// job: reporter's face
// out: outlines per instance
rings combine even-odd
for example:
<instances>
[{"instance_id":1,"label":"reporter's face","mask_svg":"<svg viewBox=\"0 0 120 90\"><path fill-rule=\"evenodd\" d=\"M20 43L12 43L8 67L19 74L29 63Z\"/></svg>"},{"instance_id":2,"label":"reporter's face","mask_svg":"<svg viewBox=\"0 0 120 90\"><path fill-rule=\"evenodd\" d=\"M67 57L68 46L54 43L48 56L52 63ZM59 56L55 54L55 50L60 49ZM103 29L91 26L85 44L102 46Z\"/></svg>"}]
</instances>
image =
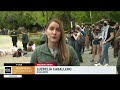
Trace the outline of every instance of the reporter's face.
<instances>
[{"instance_id":1,"label":"reporter's face","mask_svg":"<svg viewBox=\"0 0 120 90\"><path fill-rule=\"evenodd\" d=\"M48 40L48 42L58 43L60 39L61 35L61 30L59 24L53 21L54 22L51 22L45 32L47 36Z\"/></svg>"}]
</instances>

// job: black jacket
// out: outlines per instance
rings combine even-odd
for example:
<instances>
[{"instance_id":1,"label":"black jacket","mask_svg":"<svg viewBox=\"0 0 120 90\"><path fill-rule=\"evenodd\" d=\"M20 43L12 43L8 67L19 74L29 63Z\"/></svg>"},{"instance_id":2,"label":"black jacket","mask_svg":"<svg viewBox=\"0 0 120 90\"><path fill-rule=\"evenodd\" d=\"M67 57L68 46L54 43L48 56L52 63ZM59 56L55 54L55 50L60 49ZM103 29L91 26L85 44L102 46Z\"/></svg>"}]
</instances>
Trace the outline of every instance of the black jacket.
<instances>
[{"instance_id":1,"label":"black jacket","mask_svg":"<svg viewBox=\"0 0 120 90\"><path fill-rule=\"evenodd\" d=\"M119 49L118 56L117 65L116 68L119 75L120 73L120 51Z\"/></svg>"}]
</instances>

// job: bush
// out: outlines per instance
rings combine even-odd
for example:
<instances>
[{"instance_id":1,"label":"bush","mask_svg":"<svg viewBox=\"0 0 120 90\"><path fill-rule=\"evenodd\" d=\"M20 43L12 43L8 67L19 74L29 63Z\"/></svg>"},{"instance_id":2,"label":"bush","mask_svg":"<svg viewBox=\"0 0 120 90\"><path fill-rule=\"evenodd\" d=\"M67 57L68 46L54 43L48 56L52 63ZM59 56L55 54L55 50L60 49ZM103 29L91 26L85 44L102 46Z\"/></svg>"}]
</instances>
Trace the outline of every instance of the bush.
<instances>
[{"instance_id":1,"label":"bush","mask_svg":"<svg viewBox=\"0 0 120 90\"><path fill-rule=\"evenodd\" d=\"M36 35L36 33L28 33L29 43L31 41L37 46L41 45L40 36L41 38L41 33L39 31ZM22 40L21 37L22 39L22 34L19 34L18 40L22 41Z\"/></svg>"},{"instance_id":2,"label":"bush","mask_svg":"<svg viewBox=\"0 0 120 90\"><path fill-rule=\"evenodd\" d=\"M22 34L20 34L19 33L18 40L22 41Z\"/></svg>"},{"instance_id":3,"label":"bush","mask_svg":"<svg viewBox=\"0 0 120 90\"><path fill-rule=\"evenodd\" d=\"M39 46L41 44L40 39L33 39L29 40L31 41L37 46Z\"/></svg>"}]
</instances>

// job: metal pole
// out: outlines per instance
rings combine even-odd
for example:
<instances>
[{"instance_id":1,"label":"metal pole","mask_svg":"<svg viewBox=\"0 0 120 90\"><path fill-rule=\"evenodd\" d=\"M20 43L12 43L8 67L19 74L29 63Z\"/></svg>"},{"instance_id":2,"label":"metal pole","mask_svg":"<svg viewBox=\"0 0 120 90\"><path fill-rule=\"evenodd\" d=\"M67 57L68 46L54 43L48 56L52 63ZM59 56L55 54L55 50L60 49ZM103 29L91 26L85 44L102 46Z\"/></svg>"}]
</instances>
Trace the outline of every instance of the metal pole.
<instances>
[{"instance_id":1,"label":"metal pole","mask_svg":"<svg viewBox=\"0 0 120 90\"><path fill-rule=\"evenodd\" d=\"M92 25L92 12L90 10L89 14L90 12L90 19Z\"/></svg>"},{"instance_id":2,"label":"metal pole","mask_svg":"<svg viewBox=\"0 0 120 90\"><path fill-rule=\"evenodd\" d=\"M73 28L73 24L71 20L70 22L71 26L71 30Z\"/></svg>"}]
</instances>

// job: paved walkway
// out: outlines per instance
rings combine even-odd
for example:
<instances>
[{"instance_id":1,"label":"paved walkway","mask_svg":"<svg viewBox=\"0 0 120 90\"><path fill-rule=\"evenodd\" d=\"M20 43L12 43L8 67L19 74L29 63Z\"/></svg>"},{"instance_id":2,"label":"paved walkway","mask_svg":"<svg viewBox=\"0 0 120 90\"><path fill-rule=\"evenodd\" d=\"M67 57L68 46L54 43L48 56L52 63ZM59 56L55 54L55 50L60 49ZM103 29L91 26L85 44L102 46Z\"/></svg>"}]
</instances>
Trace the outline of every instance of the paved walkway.
<instances>
[{"instance_id":1,"label":"paved walkway","mask_svg":"<svg viewBox=\"0 0 120 90\"><path fill-rule=\"evenodd\" d=\"M81 66L94 66L94 64L89 62L92 58L92 54L88 54L91 52L90 51L85 51L83 55L82 53L83 61L83 63L81 63ZM109 58L110 62L109 60L110 66L116 66L117 62L117 58L114 58L113 53L113 49L114 48L110 47L108 53L109 51ZM96 57L95 61L98 61L99 60L98 55L94 56Z\"/></svg>"},{"instance_id":2,"label":"paved walkway","mask_svg":"<svg viewBox=\"0 0 120 90\"><path fill-rule=\"evenodd\" d=\"M0 56L0 74L3 74L4 72L3 68L4 70L4 63L26 63L30 62L30 58L32 57L30 57L32 53L28 53L26 56L18 57L19 58L15 57L12 57L12 55L2 56ZM12 45L11 37L10 36L0 35L0 49L9 49ZM82 54L83 59L83 63L81 63L81 66L94 66L94 64L89 62L91 60L92 56L90 53L89 55L90 51L89 50L85 50L84 54ZM109 49L110 63L111 66L116 66L117 58L114 58L113 55L113 48L110 47ZM21 48L22 48L22 44L19 40L18 42L18 47ZM98 60L98 56L96 54L96 60Z\"/></svg>"},{"instance_id":3,"label":"paved walkway","mask_svg":"<svg viewBox=\"0 0 120 90\"><path fill-rule=\"evenodd\" d=\"M26 55L21 57L12 57L12 55L0 56L0 74L3 74L4 70L3 72L4 67L4 63L26 63L30 62L30 58L32 57L30 57L32 53L31 52ZM0 50L10 49L12 46L12 40L10 36L4 35L0 35ZM22 42L20 41L17 42L18 48L22 48Z\"/></svg>"}]
</instances>

